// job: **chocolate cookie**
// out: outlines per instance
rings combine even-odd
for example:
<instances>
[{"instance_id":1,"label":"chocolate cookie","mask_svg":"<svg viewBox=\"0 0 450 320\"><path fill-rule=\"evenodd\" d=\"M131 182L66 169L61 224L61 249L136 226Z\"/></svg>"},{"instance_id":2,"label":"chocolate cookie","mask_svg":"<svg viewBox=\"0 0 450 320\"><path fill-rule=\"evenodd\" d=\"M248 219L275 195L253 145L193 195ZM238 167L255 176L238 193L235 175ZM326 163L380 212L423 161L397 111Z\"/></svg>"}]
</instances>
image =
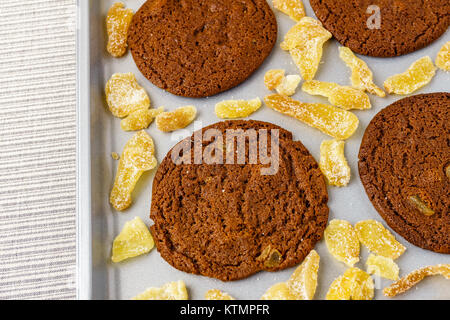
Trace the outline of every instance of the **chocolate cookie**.
<instances>
[{"instance_id":1,"label":"chocolate cookie","mask_svg":"<svg viewBox=\"0 0 450 320\"><path fill-rule=\"evenodd\" d=\"M390 57L397 56L412 52L426 46L441 36L448 28L450 21L450 1L446 0L334 0L310 0L311 5L317 17L341 44L360 54L379 57Z\"/></svg>"},{"instance_id":2,"label":"chocolate cookie","mask_svg":"<svg viewBox=\"0 0 450 320\"><path fill-rule=\"evenodd\" d=\"M384 109L376 115L367 128L363 138L359 154L359 173L367 194L375 208L390 227L414 245L440 253L450 253L450 113L450 93L434 93L414 96L400 100Z\"/></svg>"},{"instance_id":3,"label":"chocolate cookie","mask_svg":"<svg viewBox=\"0 0 450 320\"><path fill-rule=\"evenodd\" d=\"M202 97L209 96L222 92L238 85L249 77L263 62L272 50L277 38L277 24L274 14L265 0L149 0L135 14L129 30L128 43L137 67L153 84L174 94L187 97Z\"/></svg>"},{"instance_id":4,"label":"chocolate cookie","mask_svg":"<svg viewBox=\"0 0 450 320\"><path fill-rule=\"evenodd\" d=\"M293 141L291 133L273 124L256 121L225 121L207 127L179 143L170 151L161 164L154 178L150 218L155 222L151 228L158 250L163 258L177 269L226 281L241 279L262 270L275 271L299 264L322 237L328 218L328 195L324 178L316 162L301 142ZM218 143L215 155L221 155L225 164L195 161L194 151L196 147L194 141L198 141L196 154L209 154L211 143ZM242 130L241 134L248 134L243 150L238 148L237 139L233 142L230 138L237 132L229 130ZM216 136L202 142L200 136L216 131ZM276 169L264 175L261 169L271 166ZM189 160L192 164L179 164L180 159ZM179 152L182 146L192 148L185 152ZM273 157L277 162L262 161ZM253 158L255 149L258 154L257 159ZM238 163L240 155L246 160ZM228 159L236 159L233 165Z\"/></svg>"}]
</instances>

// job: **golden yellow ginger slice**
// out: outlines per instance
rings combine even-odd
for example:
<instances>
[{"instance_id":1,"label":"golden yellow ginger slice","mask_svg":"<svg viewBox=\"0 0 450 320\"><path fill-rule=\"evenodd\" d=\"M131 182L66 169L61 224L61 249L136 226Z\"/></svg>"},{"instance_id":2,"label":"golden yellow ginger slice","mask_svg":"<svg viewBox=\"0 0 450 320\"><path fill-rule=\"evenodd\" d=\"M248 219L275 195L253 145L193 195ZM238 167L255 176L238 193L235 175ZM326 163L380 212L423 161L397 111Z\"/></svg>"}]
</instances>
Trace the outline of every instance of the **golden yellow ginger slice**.
<instances>
[{"instance_id":1,"label":"golden yellow ginger slice","mask_svg":"<svg viewBox=\"0 0 450 320\"><path fill-rule=\"evenodd\" d=\"M137 82L135 75L132 73L115 73L109 80L106 85L105 91L106 95L106 99L109 109L113 115L119 118L125 117L138 110L150 108L150 100L146 92Z\"/></svg>"},{"instance_id":2,"label":"golden yellow ginger slice","mask_svg":"<svg viewBox=\"0 0 450 320\"><path fill-rule=\"evenodd\" d=\"M341 276L334 280L329 289L326 296L326 300L369 300L373 299L374 295L374 284L373 280L370 275L363 271L358 268L354 267L355 268L350 268Z\"/></svg>"},{"instance_id":3,"label":"golden yellow ginger slice","mask_svg":"<svg viewBox=\"0 0 450 320\"><path fill-rule=\"evenodd\" d=\"M364 61L356 57L354 53L350 49L346 47L340 47L339 49L340 57L352 71L351 78L352 85L353 87L376 95L380 97L385 97L385 92L380 88L374 84L373 79L373 74L372 72Z\"/></svg>"},{"instance_id":4,"label":"golden yellow ginger slice","mask_svg":"<svg viewBox=\"0 0 450 320\"><path fill-rule=\"evenodd\" d=\"M161 113L156 116L156 124L159 130L165 132L169 132L185 128L194 120L197 114L197 110L196 110L195 106L185 106L177 109L171 112L165 112Z\"/></svg>"},{"instance_id":5,"label":"golden yellow ginger slice","mask_svg":"<svg viewBox=\"0 0 450 320\"><path fill-rule=\"evenodd\" d=\"M121 57L126 53L127 47L128 30L132 20L133 16L133 11L130 9L124 9L124 4L120 2L117 2L110 8L107 14L106 21L107 32L108 36L107 51L114 57Z\"/></svg>"},{"instance_id":6,"label":"golden yellow ginger slice","mask_svg":"<svg viewBox=\"0 0 450 320\"><path fill-rule=\"evenodd\" d=\"M298 75L289 75L285 77L284 77L280 85L276 87L276 90L279 94L287 96L291 96L295 93L298 86L301 81L301 77Z\"/></svg>"},{"instance_id":7,"label":"golden yellow ginger slice","mask_svg":"<svg viewBox=\"0 0 450 320\"><path fill-rule=\"evenodd\" d=\"M166 284L159 288L155 287L150 288L133 298L133 300L188 300L188 295L186 287L184 281L179 281L175 282L171 282Z\"/></svg>"},{"instance_id":8,"label":"golden yellow ginger slice","mask_svg":"<svg viewBox=\"0 0 450 320\"><path fill-rule=\"evenodd\" d=\"M268 71L267 71L264 77L264 82L266 86L269 90L273 90L280 85L285 77L285 70L281 69L272 69Z\"/></svg>"},{"instance_id":9,"label":"golden yellow ginger slice","mask_svg":"<svg viewBox=\"0 0 450 320\"><path fill-rule=\"evenodd\" d=\"M351 112L332 106L323 104L311 103L305 103L294 100L288 97L277 94L267 96L264 100L267 106L279 112L295 118L335 138L344 140L350 137L356 130L359 124L358 118Z\"/></svg>"},{"instance_id":10,"label":"golden yellow ginger slice","mask_svg":"<svg viewBox=\"0 0 450 320\"><path fill-rule=\"evenodd\" d=\"M296 269L287 282L279 283L273 286L262 296L262 300L313 300L317 287L318 273L320 257L316 251L312 250L304 260L300 266Z\"/></svg>"},{"instance_id":11,"label":"golden yellow ginger slice","mask_svg":"<svg viewBox=\"0 0 450 320\"><path fill-rule=\"evenodd\" d=\"M217 116L222 119L228 119L243 118L247 117L256 111L261 107L262 103L259 97L251 100L229 100L223 101L215 105L215 112Z\"/></svg>"},{"instance_id":12,"label":"golden yellow ginger slice","mask_svg":"<svg viewBox=\"0 0 450 320\"><path fill-rule=\"evenodd\" d=\"M273 0L273 4L275 8L286 14L292 19L297 22L301 20L302 18L306 16L305 10L304 7L302 0Z\"/></svg>"},{"instance_id":13,"label":"golden yellow ginger slice","mask_svg":"<svg viewBox=\"0 0 450 320\"><path fill-rule=\"evenodd\" d=\"M319 165L322 172L330 185L338 186L340 187L348 185L351 177L351 171L346 159L344 152L345 143L346 142L334 139L332 140L326 140L321 143L320 150L320 160Z\"/></svg>"},{"instance_id":14,"label":"golden yellow ginger slice","mask_svg":"<svg viewBox=\"0 0 450 320\"><path fill-rule=\"evenodd\" d=\"M393 297L397 295L405 292L421 281L428 276L443 275L446 279L450 279L450 264L440 264L438 265L425 267L414 271L387 287L383 290L383 294L388 297Z\"/></svg>"},{"instance_id":15,"label":"golden yellow ginger slice","mask_svg":"<svg viewBox=\"0 0 450 320\"><path fill-rule=\"evenodd\" d=\"M403 73L391 76L384 82L384 86L388 93L392 93L404 95L412 93L428 84L431 81L435 74L437 69L434 65L430 57L426 56L416 61Z\"/></svg>"},{"instance_id":16,"label":"golden yellow ginger slice","mask_svg":"<svg viewBox=\"0 0 450 320\"><path fill-rule=\"evenodd\" d=\"M235 300L233 297L226 293L216 289L210 289L212 290L208 290L205 294L205 299L208 300Z\"/></svg>"},{"instance_id":17,"label":"golden yellow ginger slice","mask_svg":"<svg viewBox=\"0 0 450 320\"><path fill-rule=\"evenodd\" d=\"M337 84L328 82L324 82L316 80L305 81L301 89L311 95L319 95L327 97L330 103L345 110L357 109L362 110L366 110L371 108L371 104L368 95L361 90L357 89L347 86L341 86Z\"/></svg>"},{"instance_id":18,"label":"golden yellow ginger slice","mask_svg":"<svg viewBox=\"0 0 450 320\"><path fill-rule=\"evenodd\" d=\"M398 242L395 238L380 222L373 220L365 220L357 223L355 227L358 237L361 243L365 246L372 252L378 255L385 257L390 258L394 260L403 254L406 249L402 244Z\"/></svg>"},{"instance_id":19,"label":"golden yellow ginger slice","mask_svg":"<svg viewBox=\"0 0 450 320\"><path fill-rule=\"evenodd\" d=\"M154 246L154 242L152 237L148 228L140 218L136 216L133 220L126 222L120 234L113 240L112 255L112 262L119 262L129 258L132 258L150 252Z\"/></svg>"},{"instance_id":20,"label":"golden yellow ginger slice","mask_svg":"<svg viewBox=\"0 0 450 320\"><path fill-rule=\"evenodd\" d=\"M373 254L370 254L366 262L367 270L368 274L374 274L381 277L392 280L397 280L399 277L399 268L397 264L390 258L385 257L381 256L377 256Z\"/></svg>"},{"instance_id":21,"label":"golden yellow ginger slice","mask_svg":"<svg viewBox=\"0 0 450 320\"><path fill-rule=\"evenodd\" d=\"M324 43L332 37L331 33L326 30L319 21L309 17L304 17L293 27L288 32L285 36L284 40L281 44L281 48L284 50L289 51L295 63L299 69L303 79L308 80L312 80L317 72L322 56Z\"/></svg>"},{"instance_id":22,"label":"golden yellow ginger slice","mask_svg":"<svg viewBox=\"0 0 450 320\"><path fill-rule=\"evenodd\" d=\"M153 121L156 117L156 116L164 111L164 107L161 107L157 109L141 109L134 112L129 115L125 118L120 123L122 130L127 131L135 131L144 129L148 128Z\"/></svg>"},{"instance_id":23,"label":"golden yellow ginger slice","mask_svg":"<svg viewBox=\"0 0 450 320\"><path fill-rule=\"evenodd\" d=\"M331 255L339 261L344 263L351 267L359 261L360 245L358 237L352 225L348 221L335 219L331 221L325 230L324 235L327 248Z\"/></svg>"},{"instance_id":24,"label":"golden yellow ginger slice","mask_svg":"<svg viewBox=\"0 0 450 320\"><path fill-rule=\"evenodd\" d=\"M437 55L436 61L435 62L437 67L445 71L450 71L450 41L448 41L448 42L444 44L440 50Z\"/></svg>"},{"instance_id":25,"label":"golden yellow ginger slice","mask_svg":"<svg viewBox=\"0 0 450 320\"><path fill-rule=\"evenodd\" d=\"M139 131L128 141L121 155L113 187L110 196L110 202L115 209L121 211L126 209L131 205L132 201L131 195L139 179L144 172L151 170L156 167L157 161L154 155L154 144L152 138L144 131Z\"/></svg>"}]
</instances>

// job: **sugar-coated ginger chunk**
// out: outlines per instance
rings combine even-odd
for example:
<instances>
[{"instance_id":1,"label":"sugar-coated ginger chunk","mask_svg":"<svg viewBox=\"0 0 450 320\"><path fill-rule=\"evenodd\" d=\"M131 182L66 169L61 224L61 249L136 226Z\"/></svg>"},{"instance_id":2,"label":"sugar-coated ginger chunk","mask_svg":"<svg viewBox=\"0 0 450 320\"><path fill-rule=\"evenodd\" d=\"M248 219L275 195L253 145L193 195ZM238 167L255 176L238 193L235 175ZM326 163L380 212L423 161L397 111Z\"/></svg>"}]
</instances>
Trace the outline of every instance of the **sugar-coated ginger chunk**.
<instances>
[{"instance_id":1,"label":"sugar-coated ginger chunk","mask_svg":"<svg viewBox=\"0 0 450 320\"><path fill-rule=\"evenodd\" d=\"M346 159L344 152L345 143L346 142L334 139L332 140L326 140L321 143L320 150L320 160L319 165L322 172L330 185L338 186L340 187L348 185L351 177L351 171Z\"/></svg>"},{"instance_id":2,"label":"sugar-coated ginger chunk","mask_svg":"<svg viewBox=\"0 0 450 320\"><path fill-rule=\"evenodd\" d=\"M134 112L127 116L126 118L122 119L120 124L123 131L135 131L144 129L148 128L153 121L156 117L156 116L164 111L164 107L161 107L157 109L141 109Z\"/></svg>"},{"instance_id":3,"label":"sugar-coated ginger chunk","mask_svg":"<svg viewBox=\"0 0 450 320\"><path fill-rule=\"evenodd\" d=\"M188 300L188 295L186 287L184 281L178 281L172 282L166 284L161 287L153 287L148 289L144 292L140 294L133 298L133 300Z\"/></svg>"},{"instance_id":4,"label":"sugar-coated ginger chunk","mask_svg":"<svg viewBox=\"0 0 450 320\"><path fill-rule=\"evenodd\" d=\"M351 267L359 261L360 245L358 237L352 225L348 221L335 219L331 221L325 230L324 235L327 248L333 257Z\"/></svg>"},{"instance_id":5,"label":"sugar-coated ginger chunk","mask_svg":"<svg viewBox=\"0 0 450 320\"><path fill-rule=\"evenodd\" d=\"M426 56L416 61L403 73L391 76L384 82L384 86L387 92L396 94L405 95L412 93L430 83L436 72L436 68L433 63L430 57Z\"/></svg>"},{"instance_id":6,"label":"sugar-coated ginger chunk","mask_svg":"<svg viewBox=\"0 0 450 320\"><path fill-rule=\"evenodd\" d=\"M359 239L361 243L365 246L372 252L378 255L385 257L390 258L394 260L403 254L406 249L402 244L398 242L395 238L380 222L373 220L365 220L357 223L355 227Z\"/></svg>"},{"instance_id":7,"label":"sugar-coated ginger chunk","mask_svg":"<svg viewBox=\"0 0 450 320\"><path fill-rule=\"evenodd\" d=\"M414 271L392 284L388 287L384 288L383 294L388 297L393 297L397 295L405 292L424 279L425 277L437 275L443 275L446 279L450 279L450 264L440 264L438 265L425 267Z\"/></svg>"},{"instance_id":8,"label":"sugar-coated ginger chunk","mask_svg":"<svg viewBox=\"0 0 450 320\"><path fill-rule=\"evenodd\" d=\"M108 36L107 51L114 57L121 57L126 53L127 47L128 30L132 20L133 16L133 11L130 9L124 9L124 4L120 2L117 2L110 8L107 14L106 21L107 32Z\"/></svg>"},{"instance_id":9,"label":"sugar-coated ginger chunk","mask_svg":"<svg viewBox=\"0 0 450 320\"><path fill-rule=\"evenodd\" d=\"M118 262L150 252L154 246L154 241L148 228L140 218L138 217L130 221L126 222L120 234L114 239L112 251L112 262Z\"/></svg>"},{"instance_id":10,"label":"sugar-coated ginger chunk","mask_svg":"<svg viewBox=\"0 0 450 320\"><path fill-rule=\"evenodd\" d=\"M165 112L161 113L156 116L156 124L159 130L166 132L171 132L177 130L182 129L186 127L193 122L197 114L197 110L196 110L195 106L185 106L177 109L171 112Z\"/></svg>"},{"instance_id":11,"label":"sugar-coated ginger chunk","mask_svg":"<svg viewBox=\"0 0 450 320\"><path fill-rule=\"evenodd\" d=\"M125 117L138 110L147 109L150 107L150 100L146 92L138 83L134 74L132 73L116 73L108 81L105 89L106 99L109 109L113 115L119 118Z\"/></svg>"},{"instance_id":12,"label":"sugar-coated ginger chunk","mask_svg":"<svg viewBox=\"0 0 450 320\"><path fill-rule=\"evenodd\" d=\"M381 277L392 280L398 280L399 276L399 268L397 264L390 258L385 257L381 256L377 256L373 254L370 254L366 262L367 270L368 274L374 274Z\"/></svg>"},{"instance_id":13,"label":"sugar-coated ginger chunk","mask_svg":"<svg viewBox=\"0 0 450 320\"><path fill-rule=\"evenodd\" d=\"M223 101L215 105L215 112L217 116L222 119L228 119L243 118L247 117L256 111L261 107L262 103L259 97L251 100L229 100Z\"/></svg>"},{"instance_id":14,"label":"sugar-coated ginger chunk","mask_svg":"<svg viewBox=\"0 0 450 320\"><path fill-rule=\"evenodd\" d=\"M272 69L268 71L267 71L264 77L264 82L266 86L269 90L273 90L281 84L285 76L285 70L281 69Z\"/></svg>"},{"instance_id":15,"label":"sugar-coated ginger chunk","mask_svg":"<svg viewBox=\"0 0 450 320\"><path fill-rule=\"evenodd\" d=\"M277 94L266 96L264 100L267 106L281 113L291 116L337 139L347 139L355 132L359 124L358 118L351 112L329 105L313 103L305 103L294 100L288 97Z\"/></svg>"},{"instance_id":16,"label":"sugar-coated ginger chunk","mask_svg":"<svg viewBox=\"0 0 450 320\"><path fill-rule=\"evenodd\" d=\"M380 97L385 97L386 95L384 91L374 84L373 79L373 74L372 72L364 61L356 57L354 53L349 48L345 47L340 47L339 50L340 57L352 71L351 78L351 82L353 87L376 95Z\"/></svg>"},{"instance_id":17,"label":"sugar-coated ginger chunk","mask_svg":"<svg viewBox=\"0 0 450 320\"><path fill-rule=\"evenodd\" d=\"M221 291L216 289L210 289L212 290L208 290L205 294L205 300L235 300L234 298L227 293Z\"/></svg>"},{"instance_id":18,"label":"sugar-coated ginger chunk","mask_svg":"<svg viewBox=\"0 0 450 320\"><path fill-rule=\"evenodd\" d=\"M373 299L374 295L374 284L373 280L370 275L356 267L348 269L343 275L334 280L329 289L326 296L326 300L369 300Z\"/></svg>"},{"instance_id":19,"label":"sugar-coated ginger chunk","mask_svg":"<svg viewBox=\"0 0 450 320\"><path fill-rule=\"evenodd\" d=\"M131 195L139 179L144 172L151 170L156 167L157 161L154 155L154 144L152 138L144 131L139 131L133 135L133 136L127 143L120 158L115 180L110 196L110 202L115 209L121 211L126 209L131 205L132 201Z\"/></svg>"},{"instance_id":20,"label":"sugar-coated ginger chunk","mask_svg":"<svg viewBox=\"0 0 450 320\"><path fill-rule=\"evenodd\" d=\"M306 16L305 10L304 7L302 0L273 0L273 4L275 8L286 14L292 19L297 22L301 20L302 18Z\"/></svg>"},{"instance_id":21,"label":"sugar-coated ginger chunk","mask_svg":"<svg viewBox=\"0 0 450 320\"><path fill-rule=\"evenodd\" d=\"M450 41L449 41L444 44L440 50L437 55L436 61L435 62L437 67L445 71L450 71Z\"/></svg>"}]
</instances>

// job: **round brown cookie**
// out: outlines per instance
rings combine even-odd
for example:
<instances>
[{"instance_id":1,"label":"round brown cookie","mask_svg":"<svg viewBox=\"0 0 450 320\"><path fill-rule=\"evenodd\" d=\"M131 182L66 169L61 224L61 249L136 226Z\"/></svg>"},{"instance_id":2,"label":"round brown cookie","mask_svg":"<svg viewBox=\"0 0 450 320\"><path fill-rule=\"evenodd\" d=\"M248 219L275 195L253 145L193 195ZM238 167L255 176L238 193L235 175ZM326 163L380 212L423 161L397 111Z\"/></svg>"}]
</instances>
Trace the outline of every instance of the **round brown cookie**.
<instances>
[{"instance_id":1,"label":"round brown cookie","mask_svg":"<svg viewBox=\"0 0 450 320\"><path fill-rule=\"evenodd\" d=\"M155 222L151 228L158 250L163 258L174 267L183 271L215 278L225 281L241 279L262 270L275 271L299 264L322 237L328 218L328 195L324 178L316 162L301 142L293 142L291 133L273 124L256 121L224 121L202 129L203 134L213 129L223 135L224 144L219 147L225 160L227 151L233 155L237 154L225 140L234 133L226 130L252 130L258 141L258 154L268 154L279 160L279 168L274 175L261 175L261 169L271 165L250 164L249 145L248 140L245 149L245 164L175 164L172 160L172 151L177 159L183 156L178 147L182 145L194 147L194 141L199 139L196 134L182 141L170 151L161 164L154 178L150 218ZM272 130L279 131L279 140L273 146L279 146L278 158L270 140ZM263 132L265 128L269 134L267 149L259 145ZM217 137L200 145L203 151L214 141L220 142ZM194 162L194 153L187 151L185 158ZM251 135L252 131L244 131Z\"/></svg>"},{"instance_id":2,"label":"round brown cookie","mask_svg":"<svg viewBox=\"0 0 450 320\"><path fill-rule=\"evenodd\" d=\"M434 93L414 96L400 100L384 109L376 115L367 128L363 138L359 154L359 173L367 194L375 208L388 224L393 229L411 243L422 248L442 253L450 253L450 142L450 93Z\"/></svg>"},{"instance_id":3,"label":"round brown cookie","mask_svg":"<svg viewBox=\"0 0 450 320\"><path fill-rule=\"evenodd\" d=\"M311 5L317 17L341 44L360 54L379 57L390 57L402 55L419 49L426 46L441 36L448 28L450 21L450 1L446 0L352 0L310 0ZM370 6L378 6L380 14L380 28L376 29L376 20L373 20L373 14L377 12L371 10Z\"/></svg>"},{"instance_id":4,"label":"round brown cookie","mask_svg":"<svg viewBox=\"0 0 450 320\"><path fill-rule=\"evenodd\" d=\"M187 97L202 97L209 96L222 92L238 85L247 79L263 62L272 50L277 38L277 24L274 14L265 0L149 0L135 14L129 30L128 43L137 67L153 84L174 94Z\"/></svg>"}]
</instances>

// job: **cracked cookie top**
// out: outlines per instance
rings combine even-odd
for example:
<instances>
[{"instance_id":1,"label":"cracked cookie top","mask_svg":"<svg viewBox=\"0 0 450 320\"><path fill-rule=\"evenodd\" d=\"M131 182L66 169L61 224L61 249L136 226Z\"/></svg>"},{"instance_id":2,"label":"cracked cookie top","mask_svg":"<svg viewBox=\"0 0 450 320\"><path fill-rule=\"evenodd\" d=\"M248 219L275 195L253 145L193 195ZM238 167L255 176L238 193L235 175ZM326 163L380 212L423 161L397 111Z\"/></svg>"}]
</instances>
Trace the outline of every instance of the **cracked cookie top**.
<instances>
[{"instance_id":1,"label":"cracked cookie top","mask_svg":"<svg viewBox=\"0 0 450 320\"><path fill-rule=\"evenodd\" d=\"M128 43L137 66L146 78L157 86L174 94L187 97L202 97L214 95L236 86L247 79L263 62L272 50L277 38L277 23L274 15L266 0L148 0L138 11L133 18L129 31Z\"/></svg>"},{"instance_id":2,"label":"cracked cookie top","mask_svg":"<svg viewBox=\"0 0 450 320\"><path fill-rule=\"evenodd\" d=\"M328 194L324 178L316 162L301 142L292 140L292 133L272 124L258 121L224 121L205 128L177 144L162 162L154 178L150 216L154 223L151 229L158 250L162 257L176 269L228 281L244 278L262 270L275 271L298 265L322 237L328 218ZM215 142L220 144L215 151L227 155L225 164L196 164L193 150L200 150L203 154L211 152L210 145ZM261 157L267 153L272 158L278 153L279 167L272 174L262 175L261 168L270 165L261 163ZM232 133L243 129L245 134L250 134L245 145L245 149L238 149L237 140L230 143L226 142ZM178 147L185 144L192 147L182 158L189 159L191 163L175 164L173 160L173 152L178 155ZM196 149L194 142L200 135L206 137L211 130L224 135L223 139L218 136L211 136L200 143L200 148ZM257 161L251 161L250 141L255 141L259 156ZM234 157L245 156L245 163L229 163L228 155ZM272 141L273 134L275 129L279 138ZM273 147L274 142L280 147L278 152ZM264 129L270 135L263 138ZM252 131L256 140L250 138Z\"/></svg>"},{"instance_id":3,"label":"cracked cookie top","mask_svg":"<svg viewBox=\"0 0 450 320\"><path fill-rule=\"evenodd\" d=\"M393 229L411 243L422 248L442 253L450 253L450 141L450 93L433 93L413 96L400 100L380 111L374 118L366 129L359 152L359 173L367 194L375 208L388 224Z\"/></svg>"},{"instance_id":4,"label":"cracked cookie top","mask_svg":"<svg viewBox=\"0 0 450 320\"><path fill-rule=\"evenodd\" d=\"M379 57L390 57L403 55L417 50L426 46L441 36L448 28L450 21L450 1L446 0L324 0L310 0L311 5L317 17L341 44L348 47L353 51L360 54Z\"/></svg>"}]
</instances>

